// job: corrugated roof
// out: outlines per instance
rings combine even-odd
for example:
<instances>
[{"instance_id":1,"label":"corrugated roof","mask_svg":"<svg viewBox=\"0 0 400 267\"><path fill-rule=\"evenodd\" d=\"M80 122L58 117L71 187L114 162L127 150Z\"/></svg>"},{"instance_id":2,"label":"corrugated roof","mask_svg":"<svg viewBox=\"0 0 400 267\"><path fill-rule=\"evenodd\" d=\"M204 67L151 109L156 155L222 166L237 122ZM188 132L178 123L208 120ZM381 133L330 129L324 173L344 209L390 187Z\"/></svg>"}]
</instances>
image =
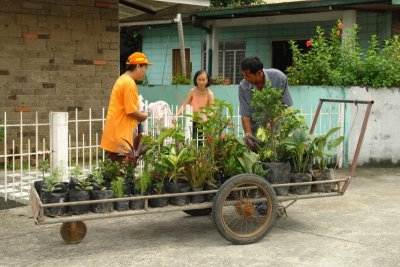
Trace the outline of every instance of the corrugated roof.
<instances>
[{"instance_id":1,"label":"corrugated roof","mask_svg":"<svg viewBox=\"0 0 400 267\"><path fill-rule=\"evenodd\" d=\"M354 6L370 5L371 6L376 4L389 6L393 5L391 0L314 0L311 1L297 1L273 3L269 3L258 5L247 6L231 8L209 8L200 10L193 12L188 12L184 14L186 16L195 15L201 18L220 18L245 17L265 15L273 15L297 13L310 12L310 10L317 12L328 11L332 9L348 9Z\"/></svg>"},{"instance_id":2,"label":"corrugated roof","mask_svg":"<svg viewBox=\"0 0 400 267\"><path fill-rule=\"evenodd\" d=\"M143 0L119 0L119 19L121 22L132 21L140 21L157 19L158 20L163 18L161 17L167 14L171 17L170 14L176 15L176 13L185 11L190 12L194 10L205 6L209 6L209 0Z\"/></svg>"}]
</instances>

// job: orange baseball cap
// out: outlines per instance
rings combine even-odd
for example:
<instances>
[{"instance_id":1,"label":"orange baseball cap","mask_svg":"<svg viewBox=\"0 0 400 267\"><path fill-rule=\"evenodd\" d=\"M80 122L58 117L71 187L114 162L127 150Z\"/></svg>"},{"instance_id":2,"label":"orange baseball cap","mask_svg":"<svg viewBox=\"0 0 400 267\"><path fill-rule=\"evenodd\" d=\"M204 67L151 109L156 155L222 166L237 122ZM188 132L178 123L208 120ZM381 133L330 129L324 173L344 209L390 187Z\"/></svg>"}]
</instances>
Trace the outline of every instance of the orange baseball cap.
<instances>
[{"instance_id":1,"label":"orange baseball cap","mask_svg":"<svg viewBox=\"0 0 400 267\"><path fill-rule=\"evenodd\" d=\"M152 63L148 61L146 55L140 52L136 52L134 53L128 57L126 64L128 65L143 64L152 65Z\"/></svg>"}]
</instances>

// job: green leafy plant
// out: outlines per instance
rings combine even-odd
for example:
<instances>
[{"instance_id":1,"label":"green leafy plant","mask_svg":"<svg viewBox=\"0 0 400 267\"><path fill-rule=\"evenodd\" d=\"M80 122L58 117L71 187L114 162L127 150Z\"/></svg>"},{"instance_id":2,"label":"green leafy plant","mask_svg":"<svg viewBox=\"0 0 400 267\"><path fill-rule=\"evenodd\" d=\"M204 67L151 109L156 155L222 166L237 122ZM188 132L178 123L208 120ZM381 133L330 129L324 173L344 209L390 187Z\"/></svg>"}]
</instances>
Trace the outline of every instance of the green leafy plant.
<instances>
[{"instance_id":1,"label":"green leafy plant","mask_svg":"<svg viewBox=\"0 0 400 267\"><path fill-rule=\"evenodd\" d=\"M286 140L282 145L289 153L293 161L295 173L305 173L309 172L311 161L313 157L314 149L314 137L308 133L307 129L299 128L294 131L293 135Z\"/></svg>"},{"instance_id":2,"label":"green leafy plant","mask_svg":"<svg viewBox=\"0 0 400 267\"><path fill-rule=\"evenodd\" d=\"M208 157L208 151L207 147L198 147L192 146L192 150L196 160L191 163L191 164L186 166L186 172L190 183L193 189L201 189L206 182L211 180L214 173L217 169L213 163L210 157Z\"/></svg>"},{"instance_id":3,"label":"green leafy plant","mask_svg":"<svg viewBox=\"0 0 400 267\"><path fill-rule=\"evenodd\" d=\"M330 130L325 134L317 137L315 137L315 141L316 150L314 153L314 155L316 159L318 168L320 171L324 170L327 166L329 162L334 156L336 153L335 148L336 148L343 142L344 138L343 136L340 136L336 138L331 139L329 138L341 128L337 127Z\"/></svg>"},{"instance_id":4,"label":"green leafy plant","mask_svg":"<svg viewBox=\"0 0 400 267\"><path fill-rule=\"evenodd\" d=\"M242 173L250 173L258 175L266 178L267 172L262 168L261 163L259 160L259 155L251 151L247 150L246 149L238 159L242 167Z\"/></svg>"},{"instance_id":5,"label":"green leafy plant","mask_svg":"<svg viewBox=\"0 0 400 267\"><path fill-rule=\"evenodd\" d=\"M178 74L172 77L172 85L190 85L191 83L191 81L189 77L185 76L180 73L178 73Z\"/></svg>"},{"instance_id":6,"label":"green leafy plant","mask_svg":"<svg viewBox=\"0 0 400 267\"><path fill-rule=\"evenodd\" d=\"M243 142L236 138L234 134L229 135L224 135L216 147L217 161L217 166L218 170L222 171L225 177L230 177L242 173L242 167L238 159L247 149Z\"/></svg>"},{"instance_id":7,"label":"green leafy plant","mask_svg":"<svg viewBox=\"0 0 400 267\"><path fill-rule=\"evenodd\" d=\"M293 58L293 65L287 69L289 81L291 85L322 85L345 86L397 87L400 87L400 47L399 36L395 34L392 38L385 40L382 44L377 35L371 35L368 49L361 49L358 36L360 29L358 25L353 25L352 29L346 30L346 38L343 38L342 32L343 24L339 19L336 24L332 28L329 37L326 37L323 29L319 25L316 30L316 35L307 42L308 47L306 51L302 51L294 41L290 42Z\"/></svg>"},{"instance_id":8,"label":"green leafy plant","mask_svg":"<svg viewBox=\"0 0 400 267\"><path fill-rule=\"evenodd\" d=\"M136 178L134 182L135 190L138 192L142 195L148 191L153 181L153 178L150 172L146 169L144 169L137 179Z\"/></svg>"},{"instance_id":9,"label":"green leafy plant","mask_svg":"<svg viewBox=\"0 0 400 267\"><path fill-rule=\"evenodd\" d=\"M98 190L106 190L106 188L104 185L104 181L105 181L102 173L101 170L97 169L93 170L91 180L91 181L93 189Z\"/></svg>"},{"instance_id":10,"label":"green leafy plant","mask_svg":"<svg viewBox=\"0 0 400 267\"><path fill-rule=\"evenodd\" d=\"M50 167L50 165L48 161L48 160L43 160L39 162L39 164L38 169L42 172L43 180L45 180L45 173L49 171Z\"/></svg>"},{"instance_id":11,"label":"green leafy plant","mask_svg":"<svg viewBox=\"0 0 400 267\"><path fill-rule=\"evenodd\" d=\"M46 192L51 193L57 190L61 190L62 183L60 180L60 173L58 169L56 169L52 171L52 172L44 181L42 190Z\"/></svg>"},{"instance_id":12,"label":"green leafy plant","mask_svg":"<svg viewBox=\"0 0 400 267\"><path fill-rule=\"evenodd\" d=\"M235 126L232 122L232 118L233 110L232 105L228 104L224 100L215 99L214 104L208 104L202 107L199 112L194 112L192 117L193 121L198 123L198 131L204 136L205 140L204 145L209 147L210 156L213 164L217 167L218 170L222 168L221 157L221 147L223 142L229 142L228 139L223 140L223 136L230 133L233 133Z\"/></svg>"},{"instance_id":13,"label":"green leafy plant","mask_svg":"<svg viewBox=\"0 0 400 267\"><path fill-rule=\"evenodd\" d=\"M88 191L93 190L93 188L92 184L87 177L85 178L74 178L75 185L75 189L81 191Z\"/></svg>"},{"instance_id":14,"label":"green leafy plant","mask_svg":"<svg viewBox=\"0 0 400 267\"><path fill-rule=\"evenodd\" d=\"M279 125L283 118L286 107L282 101L283 90L272 88L268 85L261 90L254 90L253 97L250 104L253 109L253 114L252 118L260 125L259 130L261 132L257 132L257 138L265 142L264 146L260 148L260 159L264 161L268 160L274 162L278 160L278 155L277 150L278 142L277 137L279 133Z\"/></svg>"},{"instance_id":15,"label":"green leafy plant","mask_svg":"<svg viewBox=\"0 0 400 267\"><path fill-rule=\"evenodd\" d=\"M81 166L77 165L79 166L75 166L71 171L70 174L71 174L73 178L78 179L81 174L82 176L83 171Z\"/></svg>"},{"instance_id":16,"label":"green leafy plant","mask_svg":"<svg viewBox=\"0 0 400 267\"><path fill-rule=\"evenodd\" d=\"M114 196L118 198L123 196L124 194L124 189L125 181L123 177L119 176L111 182L111 187L113 191L114 195Z\"/></svg>"},{"instance_id":17,"label":"green leafy plant","mask_svg":"<svg viewBox=\"0 0 400 267\"><path fill-rule=\"evenodd\" d=\"M169 180L173 183L177 183L180 181L187 180L185 169L186 165L192 163L196 159L192 153L185 147L179 152L173 147L172 147L169 153L161 156L161 164L165 169L168 175Z\"/></svg>"},{"instance_id":18,"label":"green leafy plant","mask_svg":"<svg viewBox=\"0 0 400 267\"><path fill-rule=\"evenodd\" d=\"M109 159L107 159L103 162L100 162L99 165L99 169L102 173L105 180L106 181L110 182L116 177L119 175L120 175L121 164L120 163L116 161L114 162Z\"/></svg>"}]
</instances>

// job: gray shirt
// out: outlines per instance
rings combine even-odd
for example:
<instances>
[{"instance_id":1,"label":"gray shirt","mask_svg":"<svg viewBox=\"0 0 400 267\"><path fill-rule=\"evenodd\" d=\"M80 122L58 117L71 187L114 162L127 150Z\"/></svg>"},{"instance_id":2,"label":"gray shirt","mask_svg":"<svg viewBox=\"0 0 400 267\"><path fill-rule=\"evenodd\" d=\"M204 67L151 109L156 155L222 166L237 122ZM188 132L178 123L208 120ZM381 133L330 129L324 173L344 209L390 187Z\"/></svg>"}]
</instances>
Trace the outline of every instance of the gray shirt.
<instances>
[{"instance_id":1,"label":"gray shirt","mask_svg":"<svg viewBox=\"0 0 400 267\"><path fill-rule=\"evenodd\" d=\"M282 98L282 102L288 106L292 106L293 104L288 85L288 80L285 74L279 70L275 69L263 69L266 78L266 82L270 81L270 86L273 88L279 88L285 90ZM251 109L250 104L253 94L252 89L255 88L255 85L250 83L243 79L239 85L239 105L240 103L239 114L242 116L249 117L253 114L253 110ZM257 123L252 120L251 123L251 128L255 131L257 127Z\"/></svg>"}]
</instances>

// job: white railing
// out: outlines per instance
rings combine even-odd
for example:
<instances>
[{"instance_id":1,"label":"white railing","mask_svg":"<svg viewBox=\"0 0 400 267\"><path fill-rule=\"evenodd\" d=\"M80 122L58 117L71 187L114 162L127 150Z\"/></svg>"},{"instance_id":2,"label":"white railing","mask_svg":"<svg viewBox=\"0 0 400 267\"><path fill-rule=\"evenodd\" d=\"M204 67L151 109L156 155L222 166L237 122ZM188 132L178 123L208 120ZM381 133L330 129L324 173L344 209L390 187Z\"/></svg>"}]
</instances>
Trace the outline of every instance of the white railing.
<instances>
[{"instance_id":1,"label":"white railing","mask_svg":"<svg viewBox=\"0 0 400 267\"><path fill-rule=\"evenodd\" d=\"M29 197L29 185L34 181L43 179L38 167L40 160L48 159L51 163L51 154L50 131L51 111L46 122L39 122L37 110L32 119L24 119L24 114L20 112L19 121L11 123L7 120L7 115L5 111L0 127L4 130L3 148L3 152L0 156L0 196L22 202L26 202ZM89 171L98 166L99 160L105 160L105 152L100 148L101 132L104 127L106 111L102 107L100 118L93 118L91 108L86 118L80 116L81 111L76 110L69 119L68 124L70 133L68 137L68 167L81 166L84 170ZM320 112L320 119L315 130L316 135L324 133L332 127L341 127L340 135L343 135L344 117L344 106L334 104ZM149 116L148 120L143 124L144 132L150 135L157 135L160 129L171 124L169 119L165 113L163 117ZM175 117L175 121L180 121L187 138L191 135L191 125L190 118L183 116ZM239 138L243 137L240 113L237 109L231 119L236 126L235 133ZM301 107L301 112L310 126L314 116L314 106L306 110ZM24 137L24 133L29 129L33 129L35 138ZM343 157L343 144L338 151L338 159ZM171 113L176 114L178 107L174 106ZM148 110L147 102L144 110ZM338 160L340 168L342 160ZM185 113L190 113L187 108ZM15 144L19 144L18 150Z\"/></svg>"}]
</instances>

